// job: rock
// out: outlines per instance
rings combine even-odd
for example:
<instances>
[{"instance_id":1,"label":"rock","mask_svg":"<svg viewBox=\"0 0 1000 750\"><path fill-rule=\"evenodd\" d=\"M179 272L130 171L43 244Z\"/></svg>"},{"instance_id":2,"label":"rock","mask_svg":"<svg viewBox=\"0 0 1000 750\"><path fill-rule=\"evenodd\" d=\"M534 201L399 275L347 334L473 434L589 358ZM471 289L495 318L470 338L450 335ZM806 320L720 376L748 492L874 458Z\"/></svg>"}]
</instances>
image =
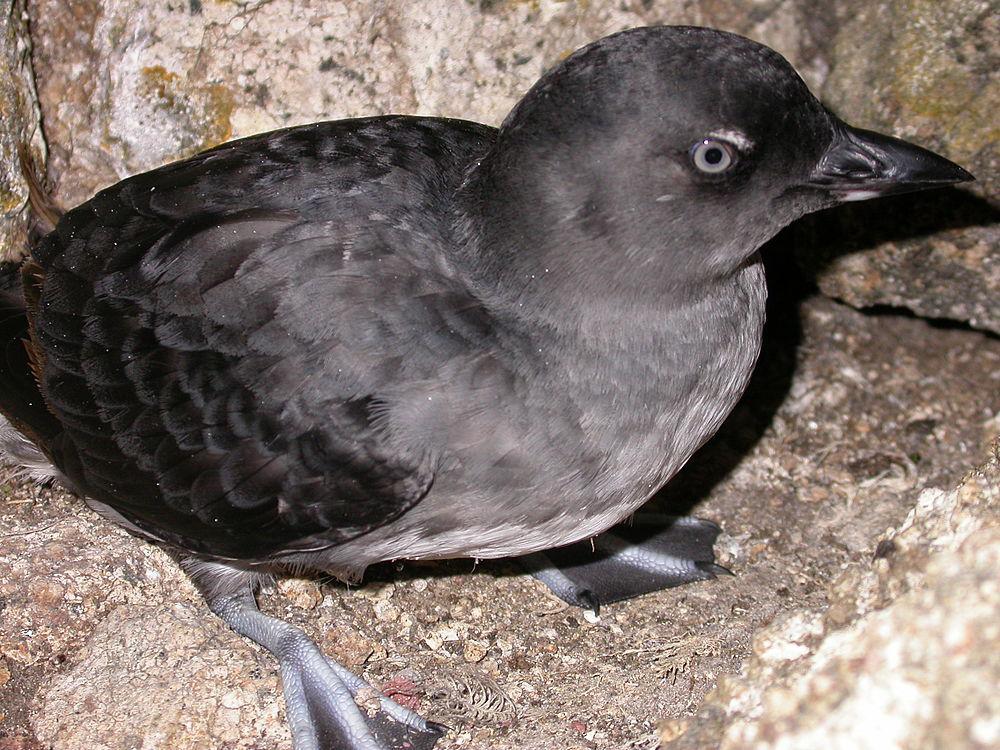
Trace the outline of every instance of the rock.
<instances>
[{"instance_id":1,"label":"rock","mask_svg":"<svg viewBox=\"0 0 1000 750\"><path fill-rule=\"evenodd\" d=\"M544 70L584 43L626 27L662 22L706 24L747 33L776 47L798 64L818 87L823 69L810 33L816 14L805 14L793 0L717 0L619 3L531 2L384 1L275 0L261 3L92 0L38 0L31 4L36 70L59 199L69 207L111 182L235 137L310 121L395 112L466 118L496 125Z\"/></svg>"},{"instance_id":2,"label":"rock","mask_svg":"<svg viewBox=\"0 0 1000 750\"><path fill-rule=\"evenodd\" d=\"M997 168L1000 145L1000 79L995 74L1000 61L1000 19L993 4L979 0L879 0L846 0L841 7L845 21L838 29L830 48L830 71L822 91L825 103L850 123L910 139L951 158L976 174L977 182L961 188L890 199L820 215L803 223L798 233L798 260L817 279L822 292L859 307L882 305L906 308L922 316L957 320L985 330L1000 332L1000 172Z\"/></svg>"},{"instance_id":3,"label":"rock","mask_svg":"<svg viewBox=\"0 0 1000 750\"><path fill-rule=\"evenodd\" d=\"M277 586L281 594L297 607L306 610L314 610L322 601L322 594L317 584L313 581L297 578L279 579Z\"/></svg>"},{"instance_id":4,"label":"rock","mask_svg":"<svg viewBox=\"0 0 1000 750\"><path fill-rule=\"evenodd\" d=\"M797 748L872 749L932 747L988 748L1000 745L1000 694L996 689L1000 676L1000 585L995 574L1000 567L1000 440L996 441L991 458L951 492L925 489L902 525L882 536L873 562L849 567L828 589L829 610L798 610L787 613L755 636L753 652L738 678L724 678L700 709L697 722L671 726L663 750L716 747L724 750Z\"/></svg>"},{"instance_id":5,"label":"rock","mask_svg":"<svg viewBox=\"0 0 1000 750\"><path fill-rule=\"evenodd\" d=\"M996 20L982 1L962 0L865 3L854 0L808 7L798 0L711 0L611 4L556 2L340 2L277 0L252 5L214 1L185 3L39 0L31 5L35 64L58 198L69 207L114 181L234 137L315 120L394 112L460 117L496 124L543 70L584 42L623 28L650 23L697 23L747 34L781 50L839 113L862 125L897 132L946 153L980 175L979 195L996 200L997 125ZM955 193L842 211L804 231L800 257L826 293L862 307L878 304L908 307L919 314L966 321L985 329L1000 331L1000 266L995 214L989 205ZM884 227L878 248L860 253L880 234L871 225ZM941 227L953 227L928 239L921 236Z\"/></svg>"},{"instance_id":6,"label":"rock","mask_svg":"<svg viewBox=\"0 0 1000 750\"><path fill-rule=\"evenodd\" d=\"M120 747L167 747L178 750L224 747L236 750L289 745L288 731L279 714L280 681L272 673L262 679L253 665L229 658L227 644L235 637L221 622L205 618L202 606L178 603L166 608L118 607L100 622L92 637L73 658L72 665L52 682L33 720L34 731L45 746L69 750Z\"/></svg>"},{"instance_id":7,"label":"rock","mask_svg":"<svg viewBox=\"0 0 1000 750\"><path fill-rule=\"evenodd\" d=\"M23 151L37 165L44 166L46 154L39 123L40 116L30 64L31 41L28 33L27 16L24 0L6 0L0 3L0 261L18 259L26 251L29 226L28 203L28 184L21 170L19 154Z\"/></svg>"}]
</instances>

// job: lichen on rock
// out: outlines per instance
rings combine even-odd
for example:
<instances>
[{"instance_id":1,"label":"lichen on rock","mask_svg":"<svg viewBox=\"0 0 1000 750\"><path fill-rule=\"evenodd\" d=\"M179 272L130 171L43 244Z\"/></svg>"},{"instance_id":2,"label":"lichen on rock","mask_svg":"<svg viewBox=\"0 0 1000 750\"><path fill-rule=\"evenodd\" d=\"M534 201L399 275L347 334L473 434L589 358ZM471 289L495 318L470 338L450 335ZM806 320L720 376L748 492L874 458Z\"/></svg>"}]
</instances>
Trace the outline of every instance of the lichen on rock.
<instances>
[{"instance_id":1,"label":"lichen on rock","mask_svg":"<svg viewBox=\"0 0 1000 750\"><path fill-rule=\"evenodd\" d=\"M20 258L26 251L29 222L28 195L28 183L21 170L21 153L40 166L45 164L45 147L39 124L39 111L30 64L30 40L27 28L27 16L23 0L8 0L0 4L0 261Z\"/></svg>"},{"instance_id":2,"label":"lichen on rock","mask_svg":"<svg viewBox=\"0 0 1000 750\"><path fill-rule=\"evenodd\" d=\"M840 5L844 21L833 38L829 53L830 71L822 91L824 101L853 124L907 138L947 156L970 170L978 181L959 189L847 208L804 222L797 259L817 280L822 292L858 307L881 305L906 308L922 316L958 320L1000 334L1000 121L996 116L1000 106L1000 19L994 3L977 0L879 0L845 0Z\"/></svg>"}]
</instances>

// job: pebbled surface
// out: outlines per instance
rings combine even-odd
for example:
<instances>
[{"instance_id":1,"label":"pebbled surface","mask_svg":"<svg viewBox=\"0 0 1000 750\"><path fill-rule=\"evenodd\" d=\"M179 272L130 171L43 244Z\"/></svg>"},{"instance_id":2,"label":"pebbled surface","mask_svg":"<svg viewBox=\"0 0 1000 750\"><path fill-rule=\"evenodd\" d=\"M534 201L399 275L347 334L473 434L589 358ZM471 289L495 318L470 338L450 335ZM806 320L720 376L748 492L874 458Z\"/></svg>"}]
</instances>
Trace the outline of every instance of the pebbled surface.
<instances>
[{"instance_id":1,"label":"pebbled surface","mask_svg":"<svg viewBox=\"0 0 1000 750\"><path fill-rule=\"evenodd\" d=\"M1000 440L996 441L986 459L949 492L930 488L920 493L903 523L882 535L873 560L850 564L827 588L831 604L825 612L794 610L784 613L755 636L752 654L737 677L724 679L702 707L698 722L676 721L664 726L665 748L680 750L711 747L733 750L744 748L991 748L1000 744L1000 700L994 688L1000 669L1000 628L996 620L1000 594L995 575L1000 559Z\"/></svg>"}]
</instances>

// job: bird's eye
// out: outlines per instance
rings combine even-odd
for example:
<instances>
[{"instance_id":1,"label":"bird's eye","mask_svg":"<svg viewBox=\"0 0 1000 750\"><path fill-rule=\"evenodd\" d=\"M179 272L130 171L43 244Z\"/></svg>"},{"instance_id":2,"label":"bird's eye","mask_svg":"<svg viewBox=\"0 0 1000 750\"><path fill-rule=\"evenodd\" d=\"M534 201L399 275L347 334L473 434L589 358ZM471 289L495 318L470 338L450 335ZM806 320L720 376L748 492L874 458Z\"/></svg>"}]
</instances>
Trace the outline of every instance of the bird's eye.
<instances>
[{"instance_id":1,"label":"bird's eye","mask_svg":"<svg viewBox=\"0 0 1000 750\"><path fill-rule=\"evenodd\" d=\"M700 171L709 174L719 174L729 169L735 162L735 149L725 141L713 138L707 138L693 145L691 152L691 157L695 167Z\"/></svg>"}]
</instances>

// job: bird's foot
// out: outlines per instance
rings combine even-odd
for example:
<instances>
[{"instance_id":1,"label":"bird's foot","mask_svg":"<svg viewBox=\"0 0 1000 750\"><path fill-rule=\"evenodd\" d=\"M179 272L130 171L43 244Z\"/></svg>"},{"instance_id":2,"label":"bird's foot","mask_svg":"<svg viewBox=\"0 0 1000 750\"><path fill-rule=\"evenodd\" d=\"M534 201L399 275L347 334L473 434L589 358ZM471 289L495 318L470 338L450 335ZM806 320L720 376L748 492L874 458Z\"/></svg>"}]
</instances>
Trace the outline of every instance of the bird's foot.
<instances>
[{"instance_id":1,"label":"bird's foot","mask_svg":"<svg viewBox=\"0 0 1000 750\"><path fill-rule=\"evenodd\" d=\"M622 524L590 540L519 558L531 574L542 582L558 597L569 604L597 612L602 604L627 599L647 593L696 581L714 579L720 574L731 575L728 570L714 562L713 544L721 529L713 522L690 517L675 517L658 514L638 514L628 523Z\"/></svg>"},{"instance_id":2,"label":"bird's foot","mask_svg":"<svg viewBox=\"0 0 1000 750\"><path fill-rule=\"evenodd\" d=\"M211 599L209 603L214 612L237 632L254 641L272 653L279 661L286 706L286 712L295 750L430 750L446 727L425 720L415 713L382 695L365 681L338 663L325 657L313 641L298 628L260 612L248 587L242 592ZM379 703L371 715L360 707L355 699L364 691L370 691Z\"/></svg>"}]
</instances>

